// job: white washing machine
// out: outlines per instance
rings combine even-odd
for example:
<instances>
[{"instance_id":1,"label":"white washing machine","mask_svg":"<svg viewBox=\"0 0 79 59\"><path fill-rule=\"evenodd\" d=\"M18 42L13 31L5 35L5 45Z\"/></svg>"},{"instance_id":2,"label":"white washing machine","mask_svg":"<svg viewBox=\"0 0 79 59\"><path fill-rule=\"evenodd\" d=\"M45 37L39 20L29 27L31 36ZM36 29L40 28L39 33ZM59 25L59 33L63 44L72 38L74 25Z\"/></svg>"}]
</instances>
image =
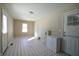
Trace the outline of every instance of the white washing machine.
<instances>
[{"instance_id":1,"label":"white washing machine","mask_svg":"<svg viewBox=\"0 0 79 59\"><path fill-rule=\"evenodd\" d=\"M58 38L54 36L47 36L47 48L51 49L52 51L56 53L60 51L60 39L56 39Z\"/></svg>"}]
</instances>

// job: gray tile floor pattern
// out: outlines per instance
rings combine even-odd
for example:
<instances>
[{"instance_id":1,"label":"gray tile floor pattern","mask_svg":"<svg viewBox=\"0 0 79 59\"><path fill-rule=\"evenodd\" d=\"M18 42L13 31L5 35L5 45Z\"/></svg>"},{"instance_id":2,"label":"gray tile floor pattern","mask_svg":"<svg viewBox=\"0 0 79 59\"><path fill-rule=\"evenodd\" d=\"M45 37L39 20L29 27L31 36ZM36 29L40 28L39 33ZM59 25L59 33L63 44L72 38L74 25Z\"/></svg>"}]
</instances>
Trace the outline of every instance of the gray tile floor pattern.
<instances>
[{"instance_id":1,"label":"gray tile floor pattern","mask_svg":"<svg viewBox=\"0 0 79 59\"><path fill-rule=\"evenodd\" d=\"M59 53L57 54L55 53L51 50L46 47L41 40L37 40L35 39L31 40L27 40L30 38L24 37L17 37L19 38L15 38L13 42L13 46L9 46L9 47L5 53L4 56L64 56L67 55L63 53Z\"/></svg>"}]
</instances>

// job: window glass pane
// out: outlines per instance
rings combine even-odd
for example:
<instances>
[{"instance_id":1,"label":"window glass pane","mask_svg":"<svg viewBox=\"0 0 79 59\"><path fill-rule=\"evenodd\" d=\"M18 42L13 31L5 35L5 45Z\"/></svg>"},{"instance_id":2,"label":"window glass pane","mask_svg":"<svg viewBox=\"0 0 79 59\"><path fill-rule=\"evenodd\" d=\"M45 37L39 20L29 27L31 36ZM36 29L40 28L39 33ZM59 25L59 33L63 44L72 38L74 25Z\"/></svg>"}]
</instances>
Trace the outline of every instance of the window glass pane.
<instances>
[{"instance_id":1,"label":"window glass pane","mask_svg":"<svg viewBox=\"0 0 79 59\"><path fill-rule=\"evenodd\" d=\"M27 32L27 24L24 24L23 22L22 27L22 32Z\"/></svg>"},{"instance_id":2,"label":"window glass pane","mask_svg":"<svg viewBox=\"0 0 79 59\"><path fill-rule=\"evenodd\" d=\"M4 14L3 17L3 24L2 22L3 26L1 27L3 27L2 31L3 33L7 33L7 18Z\"/></svg>"}]
</instances>

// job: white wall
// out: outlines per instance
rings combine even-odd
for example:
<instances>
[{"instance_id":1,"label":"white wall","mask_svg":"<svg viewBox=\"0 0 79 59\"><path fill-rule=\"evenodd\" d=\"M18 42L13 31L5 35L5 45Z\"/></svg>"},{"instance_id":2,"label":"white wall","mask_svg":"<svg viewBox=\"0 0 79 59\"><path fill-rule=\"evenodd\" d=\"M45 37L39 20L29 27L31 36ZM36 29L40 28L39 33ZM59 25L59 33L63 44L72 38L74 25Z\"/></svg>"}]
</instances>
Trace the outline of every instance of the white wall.
<instances>
[{"instance_id":1,"label":"white wall","mask_svg":"<svg viewBox=\"0 0 79 59\"><path fill-rule=\"evenodd\" d=\"M1 13L6 14L7 18L8 18L8 38L7 37L8 44L11 43L12 39L13 39L13 20L12 17L10 15L7 11L6 7L3 4L0 4L0 8L4 9L4 11L3 12L1 12L1 9L0 9L0 34L1 34L2 31L1 24L2 22L1 21L2 19L1 19L1 16L2 14ZM1 46L2 46L2 38L1 38L1 35L0 35L0 52L1 52ZM4 12L4 11L6 11Z\"/></svg>"},{"instance_id":2,"label":"white wall","mask_svg":"<svg viewBox=\"0 0 79 59\"><path fill-rule=\"evenodd\" d=\"M35 27L35 31L36 35L42 37L40 38L45 39L45 32L48 32L46 31L51 30L52 31L52 35L60 37L63 37L63 17L64 13L75 9L78 9L79 7L78 5L73 6L69 7L65 10L64 10L56 12L53 11L51 14L47 14L49 15L41 19L36 21Z\"/></svg>"},{"instance_id":3,"label":"white wall","mask_svg":"<svg viewBox=\"0 0 79 59\"><path fill-rule=\"evenodd\" d=\"M36 35L39 36L43 38L43 40L45 36L45 32L48 32L46 31L51 30L52 31L52 35L58 36L57 33L58 35L58 30L59 30L63 31L61 30L63 29L59 28L59 25L62 25L60 24L58 19L62 18L60 17L62 16L57 13L53 13L52 15L48 16L47 16L43 19L36 21L36 25L35 23L36 27L35 30L37 31L34 31L38 34ZM61 34L60 35L61 37Z\"/></svg>"},{"instance_id":4,"label":"white wall","mask_svg":"<svg viewBox=\"0 0 79 59\"><path fill-rule=\"evenodd\" d=\"M13 39L13 20L8 14L8 43L11 43Z\"/></svg>"},{"instance_id":5,"label":"white wall","mask_svg":"<svg viewBox=\"0 0 79 59\"><path fill-rule=\"evenodd\" d=\"M4 5L3 8L4 9L3 14L6 14L8 21L8 25L7 23L8 29L8 41L7 41L9 45L9 42L10 44L13 39L13 19L7 11L6 7Z\"/></svg>"},{"instance_id":6,"label":"white wall","mask_svg":"<svg viewBox=\"0 0 79 59\"><path fill-rule=\"evenodd\" d=\"M14 22L14 37L27 36L31 37L29 36L33 37L34 35L34 26L35 28L34 23L35 25L34 21L27 21L15 19ZM26 33L24 32L23 34L22 29L22 23L26 23L27 25L27 32Z\"/></svg>"}]
</instances>

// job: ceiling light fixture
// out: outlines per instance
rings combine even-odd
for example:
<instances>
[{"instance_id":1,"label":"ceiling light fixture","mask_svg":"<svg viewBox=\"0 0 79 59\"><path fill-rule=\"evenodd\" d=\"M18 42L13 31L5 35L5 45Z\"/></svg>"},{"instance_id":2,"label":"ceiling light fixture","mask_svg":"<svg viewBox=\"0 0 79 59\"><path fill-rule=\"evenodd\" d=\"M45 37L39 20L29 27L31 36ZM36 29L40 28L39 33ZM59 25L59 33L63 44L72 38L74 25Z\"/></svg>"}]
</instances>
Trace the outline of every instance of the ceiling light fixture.
<instances>
[{"instance_id":1,"label":"ceiling light fixture","mask_svg":"<svg viewBox=\"0 0 79 59\"><path fill-rule=\"evenodd\" d=\"M34 12L33 11L29 11L30 14L34 14Z\"/></svg>"}]
</instances>

